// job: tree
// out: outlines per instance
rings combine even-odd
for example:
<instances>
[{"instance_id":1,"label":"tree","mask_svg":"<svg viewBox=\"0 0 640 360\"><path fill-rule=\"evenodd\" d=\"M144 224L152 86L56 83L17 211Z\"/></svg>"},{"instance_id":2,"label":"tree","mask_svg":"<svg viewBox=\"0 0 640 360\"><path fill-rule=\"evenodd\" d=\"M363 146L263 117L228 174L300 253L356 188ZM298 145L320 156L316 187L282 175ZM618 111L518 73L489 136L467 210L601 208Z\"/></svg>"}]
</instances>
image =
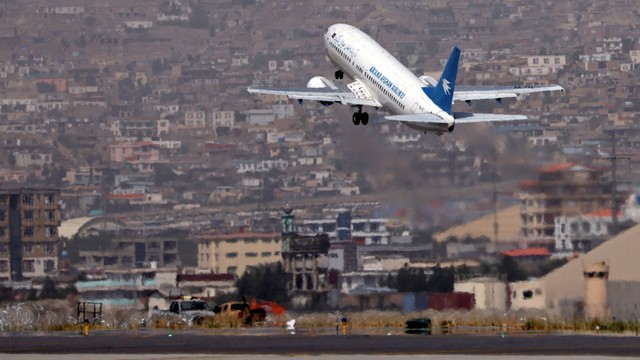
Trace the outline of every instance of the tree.
<instances>
[{"instance_id":1,"label":"tree","mask_svg":"<svg viewBox=\"0 0 640 360\"><path fill-rule=\"evenodd\" d=\"M499 267L500 272L506 274L507 280L509 282L521 281L527 279L527 274L522 270L518 264L512 257L508 256L503 256L501 263Z\"/></svg>"},{"instance_id":2,"label":"tree","mask_svg":"<svg viewBox=\"0 0 640 360\"><path fill-rule=\"evenodd\" d=\"M455 279L455 270L453 267L445 268L441 268L440 266L436 266L433 270L433 275L428 279L427 285L428 291L433 292L452 292Z\"/></svg>"},{"instance_id":3,"label":"tree","mask_svg":"<svg viewBox=\"0 0 640 360\"><path fill-rule=\"evenodd\" d=\"M273 264L267 264L261 265L247 269L243 275L236 281L236 285L239 295L249 298L254 298L273 301L281 304L288 302L287 291L287 275L284 271L280 262Z\"/></svg>"},{"instance_id":4,"label":"tree","mask_svg":"<svg viewBox=\"0 0 640 360\"><path fill-rule=\"evenodd\" d=\"M60 298L61 293L57 290L55 282L49 277L47 276L43 284L43 286L40 294L40 298L47 299L53 299Z\"/></svg>"},{"instance_id":5,"label":"tree","mask_svg":"<svg viewBox=\"0 0 640 360\"><path fill-rule=\"evenodd\" d=\"M423 269L411 268L406 266L398 270L396 277L389 285L390 287L394 287L400 292L423 292L428 290L427 285L427 279Z\"/></svg>"}]
</instances>

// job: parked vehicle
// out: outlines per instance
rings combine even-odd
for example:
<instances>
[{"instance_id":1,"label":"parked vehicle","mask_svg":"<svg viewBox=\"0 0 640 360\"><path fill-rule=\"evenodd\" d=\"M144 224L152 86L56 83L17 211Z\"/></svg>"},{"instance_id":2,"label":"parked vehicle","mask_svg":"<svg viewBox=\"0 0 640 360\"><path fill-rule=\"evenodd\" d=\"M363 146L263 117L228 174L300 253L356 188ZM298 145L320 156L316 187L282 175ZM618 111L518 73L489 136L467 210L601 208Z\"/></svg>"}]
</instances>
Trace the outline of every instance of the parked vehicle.
<instances>
[{"instance_id":1,"label":"parked vehicle","mask_svg":"<svg viewBox=\"0 0 640 360\"><path fill-rule=\"evenodd\" d=\"M259 307L257 308L253 308L245 301L241 302L231 302L225 303L219 306L219 314L223 316L237 317L243 321L245 325L253 325L260 322L264 322L266 318L266 313L265 309Z\"/></svg>"},{"instance_id":2,"label":"parked vehicle","mask_svg":"<svg viewBox=\"0 0 640 360\"><path fill-rule=\"evenodd\" d=\"M163 318L167 321L179 321L186 325L202 325L207 319L215 317L215 314L205 301L196 298L188 297L182 297L182 298L174 300L171 303L168 310L157 310L152 313L152 320L158 321Z\"/></svg>"}]
</instances>

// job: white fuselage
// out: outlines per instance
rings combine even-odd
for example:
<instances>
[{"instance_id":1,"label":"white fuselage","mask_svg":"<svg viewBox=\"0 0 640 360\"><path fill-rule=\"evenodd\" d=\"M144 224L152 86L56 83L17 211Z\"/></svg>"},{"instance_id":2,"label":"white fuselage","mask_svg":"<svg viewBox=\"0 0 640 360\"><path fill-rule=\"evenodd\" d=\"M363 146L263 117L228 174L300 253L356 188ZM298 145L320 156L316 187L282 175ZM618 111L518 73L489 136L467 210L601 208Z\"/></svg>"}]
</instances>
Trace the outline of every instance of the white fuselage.
<instances>
[{"instance_id":1,"label":"white fuselage","mask_svg":"<svg viewBox=\"0 0 640 360\"><path fill-rule=\"evenodd\" d=\"M324 40L329 58L347 75L355 80L362 82L373 93L369 94L380 103L387 112L394 115L398 115L428 113L436 115L447 121L449 125L406 123L406 125L418 130L431 131L444 131L454 124L454 118L434 104L422 89L426 84L403 65L393 56L368 35L353 26L342 24L336 24L329 27L325 33Z\"/></svg>"}]
</instances>

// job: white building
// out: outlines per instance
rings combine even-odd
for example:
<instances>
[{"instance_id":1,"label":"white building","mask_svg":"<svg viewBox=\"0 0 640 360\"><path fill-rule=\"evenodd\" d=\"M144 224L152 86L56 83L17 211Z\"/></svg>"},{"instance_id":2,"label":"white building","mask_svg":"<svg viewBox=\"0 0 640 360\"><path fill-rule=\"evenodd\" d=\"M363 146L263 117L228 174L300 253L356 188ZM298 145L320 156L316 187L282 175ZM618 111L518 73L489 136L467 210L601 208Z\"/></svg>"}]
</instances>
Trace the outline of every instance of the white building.
<instances>
[{"instance_id":1,"label":"white building","mask_svg":"<svg viewBox=\"0 0 640 360\"><path fill-rule=\"evenodd\" d=\"M249 172L267 172L274 169L285 171L289 166L288 160L278 159L274 160L265 160L261 161L251 160L242 161L244 160L236 161L237 174L243 174Z\"/></svg>"},{"instance_id":2,"label":"white building","mask_svg":"<svg viewBox=\"0 0 640 360\"><path fill-rule=\"evenodd\" d=\"M235 115L234 111L216 110L211 112L211 122L213 128L224 127L233 128L235 125Z\"/></svg>"},{"instance_id":3,"label":"white building","mask_svg":"<svg viewBox=\"0 0 640 360\"><path fill-rule=\"evenodd\" d=\"M554 233L555 239L555 248L557 252L569 252L578 251L585 252L594 248L605 239L609 235L608 226L611 222L611 213L607 214L597 214L574 216L559 216L554 219L555 225L555 229Z\"/></svg>"},{"instance_id":4,"label":"white building","mask_svg":"<svg viewBox=\"0 0 640 360\"><path fill-rule=\"evenodd\" d=\"M300 221L297 230L300 235L314 235L323 233L327 234L331 242L342 240L353 239L360 245L389 245L390 234L386 228L387 218L358 218L350 219L350 216L341 218L349 220L344 220L344 224L340 225L340 213L339 217L326 219L309 219ZM340 236L339 229L344 234ZM341 239L340 237L347 237Z\"/></svg>"},{"instance_id":5,"label":"white building","mask_svg":"<svg viewBox=\"0 0 640 360\"><path fill-rule=\"evenodd\" d=\"M270 124L275 121L275 112L271 109L264 110L250 110L246 112L247 117L247 121L250 125L254 125L262 126Z\"/></svg>"},{"instance_id":6,"label":"white building","mask_svg":"<svg viewBox=\"0 0 640 360\"><path fill-rule=\"evenodd\" d=\"M32 166L36 166L40 167L44 165L50 165L52 162L52 155L49 153L42 153L20 152L14 152L13 155L16 161L16 167L24 168Z\"/></svg>"},{"instance_id":7,"label":"white building","mask_svg":"<svg viewBox=\"0 0 640 360\"><path fill-rule=\"evenodd\" d=\"M510 301L512 310L531 310L533 309L544 310L546 306L545 285L543 281L539 279L534 280L509 283L510 291Z\"/></svg>"},{"instance_id":8,"label":"white building","mask_svg":"<svg viewBox=\"0 0 640 360\"><path fill-rule=\"evenodd\" d=\"M476 309L487 309L496 310L502 312L507 310L507 287L504 281L494 278L478 278L454 283L454 292L464 292L474 294Z\"/></svg>"},{"instance_id":9,"label":"white building","mask_svg":"<svg viewBox=\"0 0 640 360\"><path fill-rule=\"evenodd\" d=\"M185 111L184 116L184 124L185 128L189 129L204 128L206 127L206 112L202 110L197 110L193 111Z\"/></svg>"}]
</instances>

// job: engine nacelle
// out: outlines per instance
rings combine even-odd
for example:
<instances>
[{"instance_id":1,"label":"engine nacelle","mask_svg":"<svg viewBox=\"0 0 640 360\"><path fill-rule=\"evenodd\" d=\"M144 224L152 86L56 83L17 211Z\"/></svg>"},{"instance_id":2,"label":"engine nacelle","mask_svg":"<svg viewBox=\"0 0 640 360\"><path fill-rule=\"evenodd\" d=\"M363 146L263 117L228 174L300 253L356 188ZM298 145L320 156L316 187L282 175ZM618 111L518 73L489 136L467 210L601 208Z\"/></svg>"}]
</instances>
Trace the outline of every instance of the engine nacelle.
<instances>
[{"instance_id":1,"label":"engine nacelle","mask_svg":"<svg viewBox=\"0 0 640 360\"><path fill-rule=\"evenodd\" d=\"M309 80L306 86L308 88L327 88L337 89L337 87L329 80L324 77L320 76L315 76Z\"/></svg>"},{"instance_id":2,"label":"engine nacelle","mask_svg":"<svg viewBox=\"0 0 640 360\"><path fill-rule=\"evenodd\" d=\"M307 84L307 88L326 88L337 89L337 87L334 83L327 79L321 76L317 76L310 79ZM317 101L324 106L329 106L333 104L333 102L329 101Z\"/></svg>"}]
</instances>

